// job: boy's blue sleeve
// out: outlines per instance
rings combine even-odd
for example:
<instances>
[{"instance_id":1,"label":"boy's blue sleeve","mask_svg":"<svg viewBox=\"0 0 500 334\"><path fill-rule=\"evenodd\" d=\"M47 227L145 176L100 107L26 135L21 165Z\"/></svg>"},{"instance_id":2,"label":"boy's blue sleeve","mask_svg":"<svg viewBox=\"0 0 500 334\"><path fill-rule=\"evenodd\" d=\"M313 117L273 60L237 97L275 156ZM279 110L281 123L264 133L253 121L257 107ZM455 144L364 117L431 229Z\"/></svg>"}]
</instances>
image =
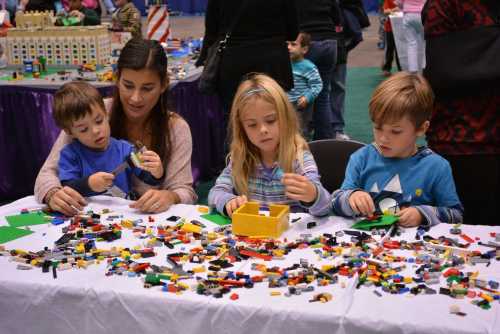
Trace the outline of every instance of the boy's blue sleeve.
<instances>
[{"instance_id":1,"label":"boy's blue sleeve","mask_svg":"<svg viewBox=\"0 0 500 334\"><path fill-rule=\"evenodd\" d=\"M463 219L463 207L458 197L452 174L451 168L448 162L443 159L441 162L439 167L434 169L434 173L437 173L434 184L432 185L433 205L426 205L416 206L416 207L425 219L424 225L434 226L439 223L446 223L455 224L462 223Z\"/></svg>"},{"instance_id":2,"label":"boy's blue sleeve","mask_svg":"<svg viewBox=\"0 0 500 334\"><path fill-rule=\"evenodd\" d=\"M83 177L82 172L81 165L78 160L76 152L71 149L70 145L66 145L61 151L58 163L58 174L60 181L63 181L79 179Z\"/></svg>"},{"instance_id":3,"label":"boy's blue sleeve","mask_svg":"<svg viewBox=\"0 0 500 334\"><path fill-rule=\"evenodd\" d=\"M230 161L217 179L214 186L211 189L208 196L208 202L209 206L217 208L218 213L225 214L225 207L228 202L237 196L234 192L234 187L232 179L231 163Z\"/></svg>"},{"instance_id":4,"label":"boy's blue sleeve","mask_svg":"<svg viewBox=\"0 0 500 334\"><path fill-rule=\"evenodd\" d=\"M98 194L91 189L88 182L89 175L83 175L83 171L81 169L81 165L75 151L71 150L70 146L65 146L61 152L58 164L58 168L59 178L63 186L68 186L75 190L83 196L93 196Z\"/></svg>"},{"instance_id":5,"label":"boy's blue sleeve","mask_svg":"<svg viewBox=\"0 0 500 334\"><path fill-rule=\"evenodd\" d=\"M332 209L334 213L340 216L349 217L353 217L356 215L352 209L349 203L349 198L353 192L359 190L363 190L360 183L361 175L361 166L360 164L361 160L358 154L353 154L350 158L346 169L344 182L339 190L334 191L331 197L331 201Z\"/></svg>"},{"instance_id":6,"label":"boy's blue sleeve","mask_svg":"<svg viewBox=\"0 0 500 334\"><path fill-rule=\"evenodd\" d=\"M308 104L311 104L317 98L323 87L323 83L321 79L320 75L316 67L314 66L307 74L306 76L308 80L308 85L310 89L309 90L305 95Z\"/></svg>"}]
</instances>

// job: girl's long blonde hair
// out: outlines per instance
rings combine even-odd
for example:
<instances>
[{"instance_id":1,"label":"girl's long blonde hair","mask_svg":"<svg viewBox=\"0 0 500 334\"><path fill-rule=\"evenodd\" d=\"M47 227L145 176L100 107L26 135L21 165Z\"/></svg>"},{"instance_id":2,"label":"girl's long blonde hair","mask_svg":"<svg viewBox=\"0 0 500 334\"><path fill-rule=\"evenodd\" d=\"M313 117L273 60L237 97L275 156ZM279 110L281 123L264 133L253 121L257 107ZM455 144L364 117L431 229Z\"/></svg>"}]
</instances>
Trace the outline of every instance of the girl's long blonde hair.
<instances>
[{"instance_id":1,"label":"girl's long blonde hair","mask_svg":"<svg viewBox=\"0 0 500 334\"><path fill-rule=\"evenodd\" d=\"M286 94L276 81L266 75L257 73L250 76L240 84L233 101L230 116L231 143L229 156L231 160L233 183L238 195L248 195L248 177L254 173L256 167L260 160L260 151L248 138L243 127L241 116L242 112L251 101L258 98L274 106L278 116L279 134L278 163L285 173L293 173L293 163L297 158L302 165L303 150L308 150L308 145L300 133L297 115Z\"/></svg>"}]
</instances>

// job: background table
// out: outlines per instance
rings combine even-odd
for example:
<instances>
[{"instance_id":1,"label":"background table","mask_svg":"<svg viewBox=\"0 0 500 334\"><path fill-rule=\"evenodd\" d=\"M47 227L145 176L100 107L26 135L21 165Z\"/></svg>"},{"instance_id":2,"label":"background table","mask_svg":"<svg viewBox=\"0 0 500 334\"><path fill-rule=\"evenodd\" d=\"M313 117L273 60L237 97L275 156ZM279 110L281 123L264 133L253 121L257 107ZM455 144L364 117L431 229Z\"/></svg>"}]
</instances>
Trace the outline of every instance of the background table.
<instances>
[{"instance_id":1,"label":"background table","mask_svg":"<svg viewBox=\"0 0 500 334\"><path fill-rule=\"evenodd\" d=\"M0 202L7 202L33 193L34 182L39 171L60 131L53 120L52 113L52 104L55 87L49 88L31 87L6 84L0 82ZM216 96L201 95L197 90L198 74L174 84L170 91L173 107L190 125L193 140L192 171L195 182L200 180L213 178L224 164L223 152L223 145L225 133L223 126L223 111ZM108 84L98 88L103 96L111 96L115 86Z\"/></svg>"},{"instance_id":2,"label":"background table","mask_svg":"<svg viewBox=\"0 0 500 334\"><path fill-rule=\"evenodd\" d=\"M190 290L178 295L161 291L158 287L144 289L141 279L122 276L105 277L105 262L85 269L73 269L59 272L56 280L49 274L42 274L40 267L30 271L16 270L16 264L0 256L0 320L3 332L11 334L24 333L164 333L288 333L444 333L500 333L500 305L496 302L492 303L492 309L485 311L470 303L470 299L456 300L444 295L392 295L384 293L380 298L373 293L374 288L355 288L355 279L340 276L339 281L346 283L345 289L339 284L316 288L316 292L288 297L271 297L266 283L257 283L253 289L238 289L239 299L233 302L226 293L222 299L198 295ZM8 249L39 250L46 246L51 247L61 234L61 226L38 225L33 227L34 234L5 244ZM336 217L318 220L318 226L307 230L306 225L312 218L304 214L298 214L302 219L291 226L284 236L291 240L303 233L311 233L314 237L326 232L332 233L350 226L352 222ZM111 208L129 218L147 218L129 209L125 200L95 196L89 206L97 212L104 208ZM312 248L292 251L285 260L257 261L268 266L286 267L304 258L319 266L332 263L325 260L319 262ZM164 222L166 217L173 215L204 221L210 229L214 226L200 217L194 206L176 205L170 211L155 216L157 222ZM6 224L3 216L18 213L20 209L36 205L32 196L0 208L0 225ZM141 240L134 238L129 230L124 230L121 239L111 243L97 243L98 247L108 249L114 246L133 246L141 244ZM492 262L492 266L478 265L467 271L480 271L480 278L500 279L499 262ZM463 226L464 233L487 240L489 232L494 231L494 227L474 226ZM167 247L156 248L158 255L146 261L160 265L166 265L165 256L168 252L177 252L188 245L179 245L170 251ZM308 303L309 299L317 292L330 292L334 299L327 303ZM237 262L230 270L259 274L250 270L252 261ZM432 229L430 234L436 237L448 233L450 225L442 224ZM457 304L468 315L464 317L449 314L449 306ZM415 229L408 229L401 237L410 241L415 234ZM187 270L199 265L185 264ZM284 292L285 288L271 289Z\"/></svg>"}]
</instances>

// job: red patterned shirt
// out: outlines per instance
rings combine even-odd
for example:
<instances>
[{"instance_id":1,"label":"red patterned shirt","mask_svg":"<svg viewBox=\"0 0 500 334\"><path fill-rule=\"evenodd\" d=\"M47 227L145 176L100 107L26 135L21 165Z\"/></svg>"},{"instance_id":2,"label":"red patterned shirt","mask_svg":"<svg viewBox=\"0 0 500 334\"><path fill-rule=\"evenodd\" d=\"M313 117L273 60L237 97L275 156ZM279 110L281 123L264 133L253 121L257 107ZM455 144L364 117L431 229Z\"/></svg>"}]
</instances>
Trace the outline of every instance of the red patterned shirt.
<instances>
[{"instance_id":1,"label":"red patterned shirt","mask_svg":"<svg viewBox=\"0 0 500 334\"><path fill-rule=\"evenodd\" d=\"M486 86L479 94L449 98L437 96L431 122L431 126L427 134L428 145L439 153L452 155L471 154L500 154L500 87L494 87ZM426 6L424 28L427 39L450 32L467 30L475 27L495 25L494 20L481 0L429 0ZM455 70L460 71L460 67Z\"/></svg>"}]
</instances>

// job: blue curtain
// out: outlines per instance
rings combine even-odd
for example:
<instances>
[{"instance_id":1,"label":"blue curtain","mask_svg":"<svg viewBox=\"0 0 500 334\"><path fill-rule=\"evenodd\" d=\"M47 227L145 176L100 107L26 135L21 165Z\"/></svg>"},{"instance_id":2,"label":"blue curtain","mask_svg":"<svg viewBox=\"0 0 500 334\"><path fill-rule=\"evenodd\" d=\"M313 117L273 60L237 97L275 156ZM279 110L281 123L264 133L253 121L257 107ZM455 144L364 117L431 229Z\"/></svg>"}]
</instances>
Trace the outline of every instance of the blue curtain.
<instances>
[{"instance_id":1,"label":"blue curtain","mask_svg":"<svg viewBox=\"0 0 500 334\"><path fill-rule=\"evenodd\" d=\"M205 12L208 0L168 0L168 6L171 11L176 11L181 12L184 14L199 14Z\"/></svg>"}]
</instances>

